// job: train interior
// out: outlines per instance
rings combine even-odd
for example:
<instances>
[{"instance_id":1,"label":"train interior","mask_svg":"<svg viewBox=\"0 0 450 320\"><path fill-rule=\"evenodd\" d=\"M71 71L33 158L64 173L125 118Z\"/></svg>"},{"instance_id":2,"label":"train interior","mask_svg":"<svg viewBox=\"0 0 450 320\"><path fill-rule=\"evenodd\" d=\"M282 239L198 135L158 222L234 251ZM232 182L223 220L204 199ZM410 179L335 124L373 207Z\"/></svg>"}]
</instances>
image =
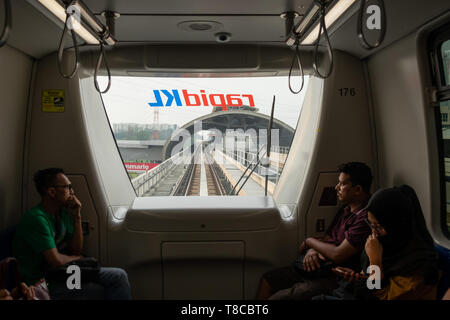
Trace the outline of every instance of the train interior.
<instances>
[{"instance_id":1,"label":"train interior","mask_svg":"<svg viewBox=\"0 0 450 320\"><path fill-rule=\"evenodd\" d=\"M448 253L450 246L450 170L447 157L450 122L450 4L449 0L384 0L383 36L368 34L364 41L373 41L373 48L364 47L357 27L361 1L325 1L328 38L322 35L316 46L321 17L309 13L319 5L312 0L271 1L201 0L194 1L82 0L81 21L89 35L70 34L65 19L70 1L0 0L0 25L9 30L5 44L0 49L0 115L2 156L0 160L0 230L16 225L24 212L39 202L32 175L41 168L63 167L83 205L84 255L98 258L102 265L118 267L127 270L134 299L254 299L262 273L295 261L300 243L308 237L323 235L339 206L334 192L340 163L359 161L370 165L373 175L372 191L408 183L418 195L429 230L436 244ZM263 141L269 127L277 129L271 138L277 160L267 160L276 170L268 181L261 166L254 172L239 192L236 187L248 164L257 162L261 142L248 153L252 138L237 143L227 135L222 141L221 150L211 152L211 143L230 130L254 130ZM197 174L190 162L176 163L182 152L201 159L198 176L205 181L213 174L217 190L203 184L191 188L189 177ZM109 28L110 33L101 37L86 26L91 19ZM342 4L341 12L331 21L332 8ZM233 163L234 176L230 168L218 157ZM141 129L142 136L129 133ZM213 163L211 172L206 162Z\"/></svg>"}]
</instances>

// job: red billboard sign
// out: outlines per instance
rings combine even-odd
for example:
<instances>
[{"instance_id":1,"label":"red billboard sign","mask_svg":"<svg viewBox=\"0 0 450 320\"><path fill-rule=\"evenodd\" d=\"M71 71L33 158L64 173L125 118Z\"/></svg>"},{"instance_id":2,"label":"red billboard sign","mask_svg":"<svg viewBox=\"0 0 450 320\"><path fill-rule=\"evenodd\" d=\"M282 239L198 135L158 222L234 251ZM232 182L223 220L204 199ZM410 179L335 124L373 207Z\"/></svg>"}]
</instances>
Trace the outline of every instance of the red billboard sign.
<instances>
[{"instance_id":1,"label":"red billboard sign","mask_svg":"<svg viewBox=\"0 0 450 320\"><path fill-rule=\"evenodd\" d=\"M157 166L159 164L157 163L136 163L126 162L123 164L125 164L127 171L146 171L151 169Z\"/></svg>"}]
</instances>

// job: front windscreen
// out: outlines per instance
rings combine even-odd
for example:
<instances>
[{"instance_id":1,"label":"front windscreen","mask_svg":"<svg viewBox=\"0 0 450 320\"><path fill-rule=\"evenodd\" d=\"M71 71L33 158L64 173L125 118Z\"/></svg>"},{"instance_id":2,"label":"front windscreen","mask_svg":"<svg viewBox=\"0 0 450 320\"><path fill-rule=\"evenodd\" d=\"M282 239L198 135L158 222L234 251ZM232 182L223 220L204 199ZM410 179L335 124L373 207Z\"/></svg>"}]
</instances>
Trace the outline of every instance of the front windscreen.
<instances>
[{"instance_id":1,"label":"front windscreen","mask_svg":"<svg viewBox=\"0 0 450 320\"><path fill-rule=\"evenodd\" d=\"M294 94L289 90L287 77L261 77L245 78L241 77L211 78L113 77L111 89L102 96L107 114L122 158L132 184L138 196L173 196L256 195L273 194L290 150L308 81L305 76L305 89L299 94ZM269 121L275 96L273 121ZM300 83L300 77L293 77L292 82ZM272 129L268 135L268 129L270 125Z\"/></svg>"}]
</instances>

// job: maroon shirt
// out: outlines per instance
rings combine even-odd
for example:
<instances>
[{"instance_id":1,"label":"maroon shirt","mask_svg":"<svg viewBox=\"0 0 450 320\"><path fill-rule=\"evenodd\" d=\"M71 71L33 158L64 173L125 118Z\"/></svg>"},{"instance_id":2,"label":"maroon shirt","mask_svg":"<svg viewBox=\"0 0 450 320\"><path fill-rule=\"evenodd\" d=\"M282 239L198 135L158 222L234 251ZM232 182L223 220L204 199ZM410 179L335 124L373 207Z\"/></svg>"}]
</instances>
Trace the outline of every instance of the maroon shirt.
<instances>
[{"instance_id":1,"label":"maroon shirt","mask_svg":"<svg viewBox=\"0 0 450 320\"><path fill-rule=\"evenodd\" d=\"M324 242L335 244L335 246L339 246L345 239L360 252L364 249L365 243L368 237L371 233L371 229L365 220L367 217L367 211L363 209L367 204L364 204L353 212L350 211L350 206L345 206L340 209L333 220L326 233L330 238ZM356 254L345 263L343 265L352 268L358 268L360 253Z\"/></svg>"}]
</instances>

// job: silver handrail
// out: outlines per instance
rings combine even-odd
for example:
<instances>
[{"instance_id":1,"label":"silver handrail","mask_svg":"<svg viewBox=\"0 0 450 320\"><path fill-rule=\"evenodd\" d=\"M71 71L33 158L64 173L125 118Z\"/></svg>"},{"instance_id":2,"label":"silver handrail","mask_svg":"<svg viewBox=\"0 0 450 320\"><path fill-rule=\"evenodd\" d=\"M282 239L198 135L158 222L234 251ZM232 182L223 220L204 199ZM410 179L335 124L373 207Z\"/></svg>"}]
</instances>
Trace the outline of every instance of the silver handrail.
<instances>
[{"instance_id":1,"label":"silver handrail","mask_svg":"<svg viewBox=\"0 0 450 320\"><path fill-rule=\"evenodd\" d=\"M144 194L150 189L158 183L169 173L178 165L174 162L182 155L183 151L181 151L162 163L146 172L138 176L131 180L131 182L139 197Z\"/></svg>"}]
</instances>

